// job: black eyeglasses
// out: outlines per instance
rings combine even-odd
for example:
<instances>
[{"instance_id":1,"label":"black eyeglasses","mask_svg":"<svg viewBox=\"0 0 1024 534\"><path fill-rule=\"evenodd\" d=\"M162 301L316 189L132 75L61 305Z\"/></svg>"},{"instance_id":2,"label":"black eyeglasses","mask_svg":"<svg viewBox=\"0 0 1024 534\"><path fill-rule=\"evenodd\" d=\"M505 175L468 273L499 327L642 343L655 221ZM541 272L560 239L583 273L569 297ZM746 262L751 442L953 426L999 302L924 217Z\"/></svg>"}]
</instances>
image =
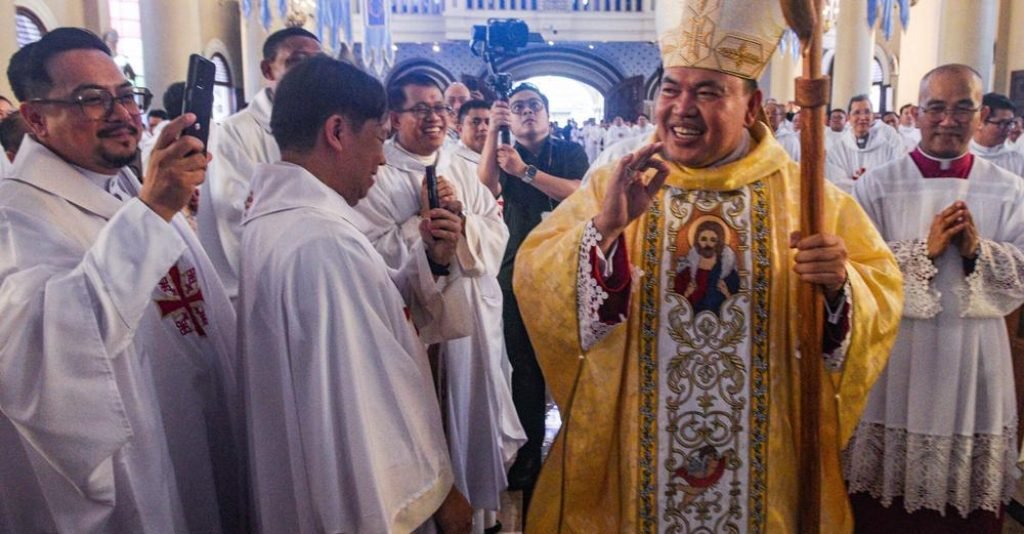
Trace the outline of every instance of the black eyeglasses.
<instances>
[{"instance_id":1,"label":"black eyeglasses","mask_svg":"<svg viewBox=\"0 0 1024 534\"><path fill-rule=\"evenodd\" d=\"M528 109L534 113L538 113L546 108L545 107L542 101L537 99L530 99L523 101L517 101L510 106L510 110L513 114L522 115Z\"/></svg>"},{"instance_id":2,"label":"black eyeglasses","mask_svg":"<svg viewBox=\"0 0 1024 534\"><path fill-rule=\"evenodd\" d=\"M1014 119L996 120L992 120L990 119L985 121L987 125L988 124L995 126L1000 129L1009 129L1014 125L1015 121Z\"/></svg>"},{"instance_id":3,"label":"black eyeglasses","mask_svg":"<svg viewBox=\"0 0 1024 534\"><path fill-rule=\"evenodd\" d=\"M418 104L410 108L397 110L400 113L411 113L419 119L424 119L428 117L433 113L443 117L453 112L455 110L451 106L443 104L438 104L431 106L424 104Z\"/></svg>"},{"instance_id":4,"label":"black eyeglasses","mask_svg":"<svg viewBox=\"0 0 1024 534\"><path fill-rule=\"evenodd\" d=\"M940 122L948 116L952 117L957 122L965 122L971 119L975 113L979 111L981 107L975 108L962 106L948 107L941 105L934 105L923 108L923 113L929 121Z\"/></svg>"},{"instance_id":5,"label":"black eyeglasses","mask_svg":"<svg viewBox=\"0 0 1024 534\"><path fill-rule=\"evenodd\" d=\"M44 104L74 105L79 107L83 114L90 120L103 120L112 113L115 102L120 105L130 114L136 116L141 115L149 106L152 100L152 94L148 89L133 87L120 92L116 96L103 89L95 88L87 89L79 92L68 99L33 99L29 102Z\"/></svg>"}]
</instances>

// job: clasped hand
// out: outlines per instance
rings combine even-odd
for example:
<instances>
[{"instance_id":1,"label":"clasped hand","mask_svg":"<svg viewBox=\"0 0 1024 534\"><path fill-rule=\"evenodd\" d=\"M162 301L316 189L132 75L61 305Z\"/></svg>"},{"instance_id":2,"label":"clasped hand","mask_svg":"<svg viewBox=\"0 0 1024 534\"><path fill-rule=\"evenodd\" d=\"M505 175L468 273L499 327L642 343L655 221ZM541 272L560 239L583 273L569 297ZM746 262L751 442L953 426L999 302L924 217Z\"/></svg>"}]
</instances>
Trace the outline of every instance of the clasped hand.
<instances>
[{"instance_id":1,"label":"clasped hand","mask_svg":"<svg viewBox=\"0 0 1024 534\"><path fill-rule=\"evenodd\" d=\"M931 224L927 241L927 252L929 259L933 259L941 255L951 244L957 247L959 254L966 258L972 258L976 256L980 239L971 213L963 201L956 201L935 215Z\"/></svg>"},{"instance_id":2,"label":"clasped hand","mask_svg":"<svg viewBox=\"0 0 1024 534\"><path fill-rule=\"evenodd\" d=\"M445 266L449 265L457 247L458 240L463 231L462 203L457 199L453 185L442 176L437 176L437 183L438 195L440 208L430 209L425 178L421 184L420 201L422 219L419 228L420 234L426 246L426 251L431 260L436 264Z\"/></svg>"}]
</instances>

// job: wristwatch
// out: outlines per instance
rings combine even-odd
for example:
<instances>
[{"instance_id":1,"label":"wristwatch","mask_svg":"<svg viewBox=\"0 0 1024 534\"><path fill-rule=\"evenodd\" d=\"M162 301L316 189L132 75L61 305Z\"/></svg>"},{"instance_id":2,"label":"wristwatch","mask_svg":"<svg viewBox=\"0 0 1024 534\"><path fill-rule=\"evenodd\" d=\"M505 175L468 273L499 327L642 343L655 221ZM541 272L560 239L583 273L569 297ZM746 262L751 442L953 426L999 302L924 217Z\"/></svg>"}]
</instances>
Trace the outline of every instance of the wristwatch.
<instances>
[{"instance_id":1,"label":"wristwatch","mask_svg":"<svg viewBox=\"0 0 1024 534\"><path fill-rule=\"evenodd\" d=\"M537 166L532 165L528 165L523 176L521 178L522 182L529 184L533 182L538 172Z\"/></svg>"}]
</instances>

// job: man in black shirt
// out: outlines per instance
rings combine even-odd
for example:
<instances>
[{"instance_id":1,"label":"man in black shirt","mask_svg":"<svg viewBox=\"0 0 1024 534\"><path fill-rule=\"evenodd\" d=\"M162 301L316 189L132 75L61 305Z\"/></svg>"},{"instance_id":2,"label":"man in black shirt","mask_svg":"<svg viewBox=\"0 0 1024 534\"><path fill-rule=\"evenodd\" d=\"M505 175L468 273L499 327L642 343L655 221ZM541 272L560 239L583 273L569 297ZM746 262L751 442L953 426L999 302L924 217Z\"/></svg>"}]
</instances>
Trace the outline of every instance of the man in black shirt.
<instances>
[{"instance_id":1,"label":"man in black shirt","mask_svg":"<svg viewBox=\"0 0 1024 534\"><path fill-rule=\"evenodd\" d=\"M503 199L504 220L508 226L510 236L498 278L504 297L504 327L506 347L513 370L512 392L518 415L529 440L520 450L509 475L510 489L523 489L524 518L541 465L541 449L545 432L545 413L546 399L544 379L523 323L512 287L513 266L516 254L529 232L541 222L543 216L576 190L588 167L588 158L579 144L557 139L550 135L548 100L534 85L523 83L513 89L508 102L497 102L492 106L491 127L482 153L478 171L481 181L498 197ZM499 144L498 131L501 125L508 125L516 139L515 147Z\"/></svg>"}]
</instances>

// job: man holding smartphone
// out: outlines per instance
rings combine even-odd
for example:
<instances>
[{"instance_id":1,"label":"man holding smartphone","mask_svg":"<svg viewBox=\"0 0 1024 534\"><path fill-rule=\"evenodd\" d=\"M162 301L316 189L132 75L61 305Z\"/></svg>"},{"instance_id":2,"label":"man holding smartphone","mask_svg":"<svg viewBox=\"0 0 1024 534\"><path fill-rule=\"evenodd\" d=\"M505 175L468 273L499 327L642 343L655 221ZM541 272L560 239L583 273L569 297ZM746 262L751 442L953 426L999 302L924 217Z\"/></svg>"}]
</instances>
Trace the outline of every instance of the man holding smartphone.
<instances>
[{"instance_id":1,"label":"man holding smartphone","mask_svg":"<svg viewBox=\"0 0 1024 534\"><path fill-rule=\"evenodd\" d=\"M257 164L275 162L280 159L280 153L269 127L275 86L288 70L306 58L322 53L320 43L314 34L301 28L294 27L280 30L270 35L263 44L263 57L260 67L266 83L247 108L228 118L216 128L210 140L210 152L213 156L207 180L200 189L199 228L200 240L210 256L232 301L237 300L241 229L241 221L250 192L249 182Z\"/></svg>"},{"instance_id":2,"label":"man holding smartphone","mask_svg":"<svg viewBox=\"0 0 1024 534\"><path fill-rule=\"evenodd\" d=\"M523 490L524 514L541 465L541 453L545 430L546 393L544 379L522 320L512 286L513 264L520 245L533 228L564 199L576 190L588 167L588 159L582 147L575 143L551 138L548 114L548 99L534 85L523 83L513 89L508 102L497 102L492 106L491 125L478 168L478 176L494 196L504 198L503 213L509 232L509 240L502 261L499 279L504 299L503 317L506 348L512 367L512 392L517 412L528 438L509 474L510 489ZM498 132L501 126L509 126L516 139L515 146L499 144Z\"/></svg>"},{"instance_id":3,"label":"man holding smartphone","mask_svg":"<svg viewBox=\"0 0 1024 534\"><path fill-rule=\"evenodd\" d=\"M21 76L27 90L21 112L30 129L11 177L0 182L0 388L0 497L5 515L0 521L13 532L241 532L244 495L240 482L235 402L235 314L211 263L180 213L203 178L208 160L198 139L179 135L196 120L190 113L170 122L158 138L142 186L127 165L134 159L150 94L129 84L98 36L79 28L57 28L35 43Z\"/></svg>"}]
</instances>

